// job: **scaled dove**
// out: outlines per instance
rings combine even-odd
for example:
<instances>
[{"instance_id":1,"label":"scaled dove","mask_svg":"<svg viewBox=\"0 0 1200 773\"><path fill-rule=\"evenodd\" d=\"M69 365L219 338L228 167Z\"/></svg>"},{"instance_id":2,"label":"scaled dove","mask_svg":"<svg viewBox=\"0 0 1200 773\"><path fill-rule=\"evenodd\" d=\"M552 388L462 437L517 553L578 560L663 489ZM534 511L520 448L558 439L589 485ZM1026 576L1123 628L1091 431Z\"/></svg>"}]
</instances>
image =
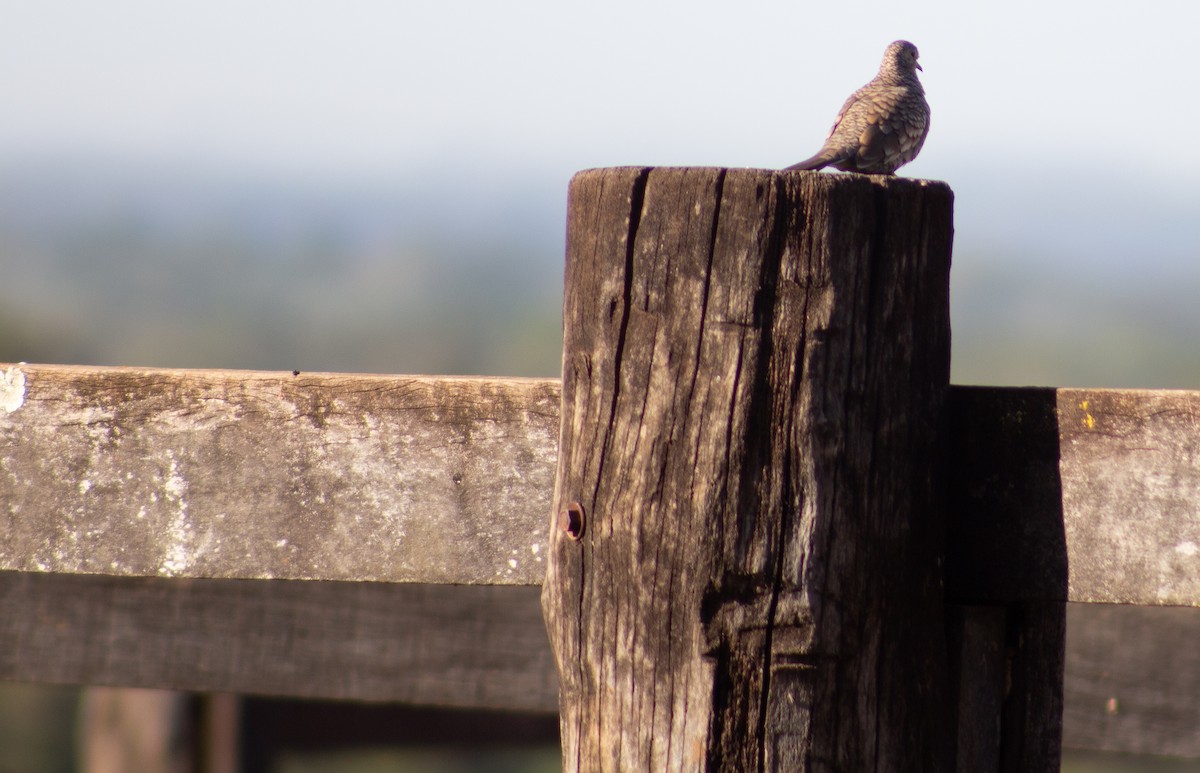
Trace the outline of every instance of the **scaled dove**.
<instances>
[{"instance_id":1,"label":"scaled dove","mask_svg":"<svg viewBox=\"0 0 1200 773\"><path fill-rule=\"evenodd\" d=\"M815 156L786 168L793 170L816 170L830 165L840 170L872 174L893 174L897 168L913 160L919 152L928 133L930 110L916 72L922 69L918 62L918 49L911 43L899 39L886 48L877 76L849 97L839 112L825 144Z\"/></svg>"}]
</instances>

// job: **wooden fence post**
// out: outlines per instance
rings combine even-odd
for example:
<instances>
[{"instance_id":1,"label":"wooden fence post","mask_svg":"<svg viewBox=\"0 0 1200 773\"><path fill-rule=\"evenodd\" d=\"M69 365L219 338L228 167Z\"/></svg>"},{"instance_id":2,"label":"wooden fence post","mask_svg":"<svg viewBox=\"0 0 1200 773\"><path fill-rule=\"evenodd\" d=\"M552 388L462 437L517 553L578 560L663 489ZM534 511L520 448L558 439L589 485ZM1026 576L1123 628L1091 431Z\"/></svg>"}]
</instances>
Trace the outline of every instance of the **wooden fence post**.
<instances>
[{"instance_id":1,"label":"wooden fence post","mask_svg":"<svg viewBox=\"0 0 1200 773\"><path fill-rule=\"evenodd\" d=\"M951 769L941 574L944 518L939 441L949 366L948 278L952 235L952 191L943 184L896 178L718 169L618 168L581 172L570 183L560 448L543 610L560 673L561 725L565 770L769 770L938 771Z\"/></svg>"}]
</instances>

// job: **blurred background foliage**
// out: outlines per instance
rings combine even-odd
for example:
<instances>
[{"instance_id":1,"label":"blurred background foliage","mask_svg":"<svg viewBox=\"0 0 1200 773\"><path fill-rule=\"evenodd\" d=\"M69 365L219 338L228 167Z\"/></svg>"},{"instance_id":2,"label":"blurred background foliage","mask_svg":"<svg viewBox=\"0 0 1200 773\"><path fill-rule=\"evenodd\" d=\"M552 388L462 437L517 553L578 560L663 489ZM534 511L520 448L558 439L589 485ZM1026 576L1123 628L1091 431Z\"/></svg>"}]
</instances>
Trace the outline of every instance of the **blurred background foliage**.
<instances>
[{"instance_id":1,"label":"blurred background foliage","mask_svg":"<svg viewBox=\"0 0 1200 773\"><path fill-rule=\"evenodd\" d=\"M0 165L0 360L91 364L329 371L553 376L558 374L566 177L453 174L375 186L257 179L186 168L41 163ZM957 239L952 276L953 380L962 383L1111 387L1200 387L1200 259L1195 212L1169 200L1149 208L1132 183L1122 188L1124 201L1106 214L1099 206L1112 193L1066 177L1046 181L1050 198L1095 199L1095 205L1046 217L1032 203L1017 208L1005 199L1022 191L994 185L975 200L950 176L957 195ZM1106 219L1127 216L1126 200L1144 215L1145 238Z\"/></svg>"}]
</instances>

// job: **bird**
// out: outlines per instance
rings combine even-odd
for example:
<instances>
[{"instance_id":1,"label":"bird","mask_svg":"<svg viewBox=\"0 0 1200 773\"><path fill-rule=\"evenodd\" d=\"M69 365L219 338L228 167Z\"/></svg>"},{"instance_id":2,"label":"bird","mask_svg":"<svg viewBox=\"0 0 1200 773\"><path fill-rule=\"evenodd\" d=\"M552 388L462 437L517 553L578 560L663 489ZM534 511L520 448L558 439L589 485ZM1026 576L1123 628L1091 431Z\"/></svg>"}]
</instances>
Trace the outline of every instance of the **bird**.
<instances>
[{"instance_id":1,"label":"bird","mask_svg":"<svg viewBox=\"0 0 1200 773\"><path fill-rule=\"evenodd\" d=\"M843 171L890 175L917 156L928 134L930 113L924 90L917 76L919 54L916 45L904 40L896 40L886 47L878 73L875 78L852 94L843 105L821 150L810 158L788 167L787 170L817 170L829 166Z\"/></svg>"}]
</instances>

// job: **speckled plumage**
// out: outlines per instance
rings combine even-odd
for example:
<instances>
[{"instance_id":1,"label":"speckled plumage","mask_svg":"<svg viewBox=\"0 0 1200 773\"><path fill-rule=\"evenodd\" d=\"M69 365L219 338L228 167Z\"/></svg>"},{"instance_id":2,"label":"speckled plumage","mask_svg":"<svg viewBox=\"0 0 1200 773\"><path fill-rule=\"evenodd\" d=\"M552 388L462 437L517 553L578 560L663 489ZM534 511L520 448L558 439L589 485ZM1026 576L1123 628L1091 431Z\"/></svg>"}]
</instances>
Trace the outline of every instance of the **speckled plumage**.
<instances>
[{"instance_id":1,"label":"speckled plumage","mask_svg":"<svg viewBox=\"0 0 1200 773\"><path fill-rule=\"evenodd\" d=\"M911 43L901 40L887 46L877 77L850 96L839 111L825 144L815 156L786 168L802 170L815 170L830 166L846 171L874 174L890 174L917 156L928 134L930 110L918 76L918 49Z\"/></svg>"}]
</instances>

